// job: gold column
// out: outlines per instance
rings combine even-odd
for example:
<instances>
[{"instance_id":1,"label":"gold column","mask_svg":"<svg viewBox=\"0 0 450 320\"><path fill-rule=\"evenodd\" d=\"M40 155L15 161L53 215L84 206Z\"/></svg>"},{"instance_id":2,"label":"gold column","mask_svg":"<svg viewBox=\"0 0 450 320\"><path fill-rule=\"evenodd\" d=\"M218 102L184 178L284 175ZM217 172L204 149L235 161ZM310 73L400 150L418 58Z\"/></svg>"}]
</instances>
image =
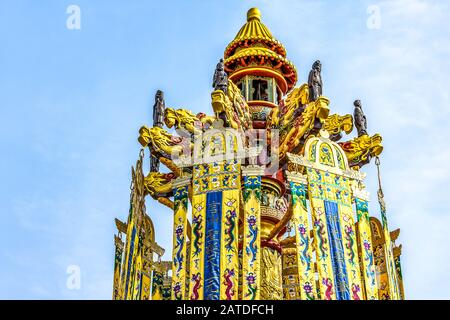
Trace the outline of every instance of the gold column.
<instances>
[{"instance_id":1,"label":"gold column","mask_svg":"<svg viewBox=\"0 0 450 320\"><path fill-rule=\"evenodd\" d=\"M186 279L187 271L186 267L187 261L187 229L188 191L188 187L191 181L190 177L184 177L182 178L178 178L173 182L174 196L174 210L173 233L173 249L172 256L173 260L172 271L172 300L186 300Z\"/></svg>"},{"instance_id":2,"label":"gold column","mask_svg":"<svg viewBox=\"0 0 450 320\"><path fill-rule=\"evenodd\" d=\"M261 231L261 177L264 173L264 167L254 165L241 168L244 182L243 187L244 212L243 221L243 240L242 263L242 279L243 291L242 300L259 300L261 289L260 264L261 250L260 243L261 239L260 235Z\"/></svg>"}]
</instances>

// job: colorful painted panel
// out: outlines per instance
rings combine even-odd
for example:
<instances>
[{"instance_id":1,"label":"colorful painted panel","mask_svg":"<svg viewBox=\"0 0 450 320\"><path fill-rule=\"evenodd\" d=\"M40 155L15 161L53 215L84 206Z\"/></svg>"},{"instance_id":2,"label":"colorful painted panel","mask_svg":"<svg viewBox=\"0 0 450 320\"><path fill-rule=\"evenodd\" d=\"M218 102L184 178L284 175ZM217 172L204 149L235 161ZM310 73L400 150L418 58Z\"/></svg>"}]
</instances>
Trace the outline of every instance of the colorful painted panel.
<instances>
[{"instance_id":1,"label":"colorful painted panel","mask_svg":"<svg viewBox=\"0 0 450 320\"><path fill-rule=\"evenodd\" d=\"M336 158L338 163L338 167L342 170L346 170L346 166L344 158L341 151L335 146L333 146L333 148L336 154Z\"/></svg>"},{"instance_id":2,"label":"colorful painted panel","mask_svg":"<svg viewBox=\"0 0 450 320\"><path fill-rule=\"evenodd\" d=\"M238 300L239 264L238 253L238 216L241 193L240 186L240 165L236 160L215 163L195 165L193 173L193 217L192 228L190 298L194 300L202 299L209 300Z\"/></svg>"},{"instance_id":3,"label":"colorful painted panel","mask_svg":"<svg viewBox=\"0 0 450 320\"><path fill-rule=\"evenodd\" d=\"M355 199L358 222L358 239L361 250L362 273L363 273L365 287L366 297L367 300L378 300L378 288L376 280L373 247L370 226L368 208L368 202L357 198Z\"/></svg>"},{"instance_id":4,"label":"colorful painted panel","mask_svg":"<svg viewBox=\"0 0 450 320\"><path fill-rule=\"evenodd\" d=\"M320 287L321 297L327 299L325 286L332 293L332 287L338 299L348 299L359 300L363 297L359 263L357 253L357 240L351 202L350 184L348 178L331 173L309 168L307 171L311 203L313 207L313 219L315 234L319 240L316 244L317 249L316 253L318 261L318 271L321 276ZM323 227L326 226L326 233ZM328 278L332 274L330 281Z\"/></svg>"},{"instance_id":5,"label":"colorful painted panel","mask_svg":"<svg viewBox=\"0 0 450 320\"><path fill-rule=\"evenodd\" d=\"M364 299L363 288L363 283L361 277L361 269L358 254L358 245L357 243L358 239L356 233L356 227L353 216L354 214L353 210L351 206L345 206L340 204L339 206L341 230L343 241L345 260L347 270L349 286L351 293L351 300L359 300Z\"/></svg>"},{"instance_id":6,"label":"colorful painted panel","mask_svg":"<svg viewBox=\"0 0 450 320\"><path fill-rule=\"evenodd\" d=\"M260 216L261 194L261 177L253 176L244 176L244 183L243 197L244 203L244 230L242 263L243 267L243 300L260 300L260 258L261 254L260 249Z\"/></svg>"},{"instance_id":7,"label":"colorful painted panel","mask_svg":"<svg viewBox=\"0 0 450 320\"><path fill-rule=\"evenodd\" d=\"M222 200L222 192L212 192L207 194L206 199L206 207L205 246L204 269L204 300L220 300L220 282L221 278L220 267L220 256L221 234Z\"/></svg>"},{"instance_id":8,"label":"colorful painted panel","mask_svg":"<svg viewBox=\"0 0 450 320\"><path fill-rule=\"evenodd\" d=\"M357 253L358 253L357 240L355 230L354 216L349 179L343 176L327 172L323 172L322 175L323 184L322 185L324 201L332 202L336 204L338 213L337 217L339 224L340 237L344 255L344 262L347 273L347 287L351 290L350 299L355 300L359 300L362 298L361 289L362 285L361 280L359 264Z\"/></svg>"},{"instance_id":9,"label":"colorful painted panel","mask_svg":"<svg viewBox=\"0 0 450 320\"><path fill-rule=\"evenodd\" d=\"M306 185L292 182L290 184L291 188L293 212L292 220L295 229L296 249L296 255L298 272L297 275L300 288L300 298L303 300L314 300L316 296L316 291L314 265L312 259L312 249L311 240L309 234L310 227L309 227L307 206L306 197Z\"/></svg>"},{"instance_id":10,"label":"colorful painted panel","mask_svg":"<svg viewBox=\"0 0 450 320\"><path fill-rule=\"evenodd\" d=\"M192 196L192 221L191 226L192 228L190 256L191 254L190 265L190 287L189 291L191 300L203 300L204 292L203 282L204 276L204 261L205 249L204 245L205 241L205 232L206 210L206 194L201 194Z\"/></svg>"},{"instance_id":11,"label":"colorful painted panel","mask_svg":"<svg viewBox=\"0 0 450 320\"><path fill-rule=\"evenodd\" d=\"M317 161L316 160L316 157L317 145L319 141L320 140L316 140L312 142L312 144L309 149L308 155L308 159L313 162Z\"/></svg>"},{"instance_id":12,"label":"colorful painted panel","mask_svg":"<svg viewBox=\"0 0 450 320\"><path fill-rule=\"evenodd\" d=\"M340 226L340 231L344 256L345 267L347 271L348 288L350 289L350 299L355 300L361 300L363 297L359 262L358 257L357 238L355 230L354 214L352 206L350 183L349 178L331 173L325 173L326 188L327 190L328 198L337 204L338 208L338 218Z\"/></svg>"},{"instance_id":13,"label":"colorful painted panel","mask_svg":"<svg viewBox=\"0 0 450 320\"><path fill-rule=\"evenodd\" d=\"M206 164L201 164L194 166L193 185L193 190L194 194L198 194L221 191L240 189L240 164L235 160L231 161L226 161L218 163Z\"/></svg>"},{"instance_id":14,"label":"colorful painted panel","mask_svg":"<svg viewBox=\"0 0 450 320\"><path fill-rule=\"evenodd\" d=\"M222 283L220 293L220 300L238 300L238 281L239 273L238 250L238 216L239 208L240 190L222 191L222 220L220 254L220 263Z\"/></svg>"},{"instance_id":15,"label":"colorful painted panel","mask_svg":"<svg viewBox=\"0 0 450 320\"><path fill-rule=\"evenodd\" d=\"M186 185L174 189L174 220L173 224L174 228L173 240L172 265L172 300L182 300L186 299L186 283L184 280L186 276L187 245L186 240L187 218L188 200L188 186Z\"/></svg>"},{"instance_id":16,"label":"colorful painted panel","mask_svg":"<svg viewBox=\"0 0 450 320\"><path fill-rule=\"evenodd\" d=\"M335 166L335 162L332 148L331 147L329 144L324 142L325 143L320 144L319 155L319 160L320 164L321 164L333 167Z\"/></svg>"}]
</instances>

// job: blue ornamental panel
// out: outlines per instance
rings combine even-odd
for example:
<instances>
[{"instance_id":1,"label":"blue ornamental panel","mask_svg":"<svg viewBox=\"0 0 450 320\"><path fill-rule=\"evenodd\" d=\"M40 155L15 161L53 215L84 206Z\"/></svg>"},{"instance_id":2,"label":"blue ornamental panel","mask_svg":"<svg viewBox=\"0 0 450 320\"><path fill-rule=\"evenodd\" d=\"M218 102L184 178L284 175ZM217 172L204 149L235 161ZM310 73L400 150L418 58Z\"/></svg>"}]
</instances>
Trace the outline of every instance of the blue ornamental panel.
<instances>
[{"instance_id":1,"label":"blue ornamental panel","mask_svg":"<svg viewBox=\"0 0 450 320\"><path fill-rule=\"evenodd\" d=\"M327 224L327 230L328 228L332 264L333 268L336 291L336 296L338 300L350 300L350 290L349 290L347 273L345 265L345 258L339 219L338 205L334 202L324 201Z\"/></svg>"},{"instance_id":2,"label":"blue ornamental panel","mask_svg":"<svg viewBox=\"0 0 450 320\"><path fill-rule=\"evenodd\" d=\"M206 222L205 230L206 234L205 243L204 279L204 300L220 300L220 253L221 231L222 201L222 192L213 192L207 194L206 207Z\"/></svg>"}]
</instances>

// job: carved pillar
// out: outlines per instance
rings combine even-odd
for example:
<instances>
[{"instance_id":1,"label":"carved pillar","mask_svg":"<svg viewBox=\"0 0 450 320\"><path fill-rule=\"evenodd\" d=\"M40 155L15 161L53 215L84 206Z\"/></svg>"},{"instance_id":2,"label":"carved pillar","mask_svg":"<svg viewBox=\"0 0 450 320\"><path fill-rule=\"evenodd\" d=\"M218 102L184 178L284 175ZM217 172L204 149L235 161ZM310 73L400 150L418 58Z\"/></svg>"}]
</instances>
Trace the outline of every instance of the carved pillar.
<instances>
[{"instance_id":1,"label":"carved pillar","mask_svg":"<svg viewBox=\"0 0 450 320\"><path fill-rule=\"evenodd\" d=\"M193 209L191 247L191 266L190 299L195 300L238 300L238 293L239 262L238 257L238 215L240 208L241 187L240 174L240 163L236 160L230 160L194 165L193 174L193 190L192 205Z\"/></svg>"},{"instance_id":2,"label":"carved pillar","mask_svg":"<svg viewBox=\"0 0 450 320\"><path fill-rule=\"evenodd\" d=\"M244 199L243 234L242 269L243 269L242 276L243 293L242 300L259 300L261 289L260 262L261 252L260 243L261 221L261 177L264 173L264 168L259 166L247 166L242 168L243 182L243 201Z\"/></svg>"},{"instance_id":3,"label":"carved pillar","mask_svg":"<svg viewBox=\"0 0 450 320\"><path fill-rule=\"evenodd\" d=\"M320 298L323 300L336 300L336 283L334 277L333 265L331 252L333 244L330 242L330 238L324 199L327 199L326 190L324 187L324 171L310 168L307 169L308 177L308 188L312 214L312 223L314 227L314 242L316 254L317 268L319 276L319 286Z\"/></svg>"},{"instance_id":4,"label":"carved pillar","mask_svg":"<svg viewBox=\"0 0 450 320\"><path fill-rule=\"evenodd\" d=\"M206 209L206 193L199 193L199 191L195 185L195 179L194 181L194 193L192 197L192 222L191 224L192 228L191 234L190 267L190 273L189 296L190 300L204 300L204 268L205 246L205 231ZM198 171L198 170L194 169L194 180Z\"/></svg>"},{"instance_id":5,"label":"carved pillar","mask_svg":"<svg viewBox=\"0 0 450 320\"><path fill-rule=\"evenodd\" d=\"M187 224L188 196L188 186L190 183L190 177L176 179L173 183L174 195L174 202L173 241L173 246L172 259L173 263L172 268L172 300L186 300L186 279L187 271L186 267L187 259Z\"/></svg>"}]
</instances>

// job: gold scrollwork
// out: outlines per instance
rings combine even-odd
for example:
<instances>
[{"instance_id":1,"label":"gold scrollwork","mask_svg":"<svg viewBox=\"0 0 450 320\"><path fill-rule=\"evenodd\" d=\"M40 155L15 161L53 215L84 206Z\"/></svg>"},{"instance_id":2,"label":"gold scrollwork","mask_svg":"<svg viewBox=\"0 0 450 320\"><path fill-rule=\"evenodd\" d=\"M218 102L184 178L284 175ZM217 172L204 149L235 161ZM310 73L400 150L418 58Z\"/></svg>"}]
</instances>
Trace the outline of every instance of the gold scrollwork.
<instances>
[{"instance_id":1,"label":"gold scrollwork","mask_svg":"<svg viewBox=\"0 0 450 320\"><path fill-rule=\"evenodd\" d=\"M342 136L342 132L345 132L347 134L351 133L353 129L353 119L351 115L347 115L341 116L337 114L332 114L334 115L331 115L326 119L324 123L323 128L328 131L331 136L332 137L336 137L335 141L340 139Z\"/></svg>"},{"instance_id":2,"label":"gold scrollwork","mask_svg":"<svg viewBox=\"0 0 450 320\"><path fill-rule=\"evenodd\" d=\"M173 188L172 184L172 180L175 176L172 174L165 174L157 172L151 172L144 178L144 183L145 191L155 199L162 195L167 195L171 193Z\"/></svg>"},{"instance_id":3,"label":"gold scrollwork","mask_svg":"<svg viewBox=\"0 0 450 320\"><path fill-rule=\"evenodd\" d=\"M371 158L379 156L383 150L382 141L382 137L378 134L376 134L371 137L367 135L363 135L352 140L347 142L339 143L339 144L346 154L350 167L361 167L366 164L369 163Z\"/></svg>"},{"instance_id":4,"label":"gold scrollwork","mask_svg":"<svg viewBox=\"0 0 450 320\"><path fill-rule=\"evenodd\" d=\"M159 127L155 127L149 128L144 126L140 128L139 133L140 134L138 140L143 147L149 146L152 150L165 156L169 158L173 155L178 155L182 154L185 148L190 148L192 151L193 145L190 141L183 140L181 137L174 136L170 134L165 130Z\"/></svg>"},{"instance_id":5,"label":"gold scrollwork","mask_svg":"<svg viewBox=\"0 0 450 320\"><path fill-rule=\"evenodd\" d=\"M251 121L250 110L248 105L242 95L240 89L232 82L234 81L228 80L228 91L226 95L222 90L216 90L211 93L212 102L212 106L214 111L216 115L221 114L225 115L225 125L236 129L245 128L243 129L251 128Z\"/></svg>"},{"instance_id":6,"label":"gold scrollwork","mask_svg":"<svg viewBox=\"0 0 450 320\"><path fill-rule=\"evenodd\" d=\"M282 285L282 263L281 254L277 251L273 249L267 247L263 247L261 260L262 264L261 275L261 300L280 300L283 298Z\"/></svg>"},{"instance_id":7,"label":"gold scrollwork","mask_svg":"<svg viewBox=\"0 0 450 320\"><path fill-rule=\"evenodd\" d=\"M165 110L164 121L168 128L176 127L178 129L182 128L193 134L201 133L203 128L207 124L211 125L215 121L215 117L205 116L207 115L194 115L191 111L183 109L178 109L166 108Z\"/></svg>"},{"instance_id":8,"label":"gold scrollwork","mask_svg":"<svg viewBox=\"0 0 450 320\"><path fill-rule=\"evenodd\" d=\"M304 110L299 117L291 117L291 123L287 123L287 127L281 127L281 136L280 138L281 142L279 150L279 156L281 160L287 153L292 151L295 147L299 145L301 140L314 126L315 119L325 120L328 116L329 112L329 100L324 97L320 97L315 101L307 104Z\"/></svg>"}]
</instances>

